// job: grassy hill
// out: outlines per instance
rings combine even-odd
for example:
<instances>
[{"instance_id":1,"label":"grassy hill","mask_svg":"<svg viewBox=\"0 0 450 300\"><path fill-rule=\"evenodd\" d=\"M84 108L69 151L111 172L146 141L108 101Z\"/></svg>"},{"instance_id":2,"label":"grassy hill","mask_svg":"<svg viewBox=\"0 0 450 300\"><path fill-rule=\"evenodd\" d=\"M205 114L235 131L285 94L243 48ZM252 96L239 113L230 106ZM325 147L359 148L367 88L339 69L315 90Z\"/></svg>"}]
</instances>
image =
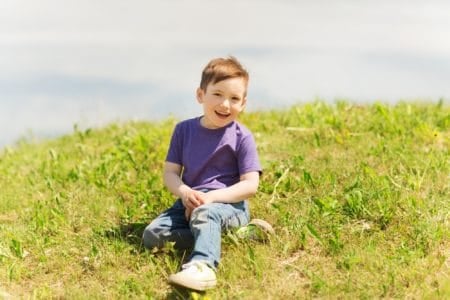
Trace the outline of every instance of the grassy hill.
<instances>
[{"instance_id":1,"label":"grassy hill","mask_svg":"<svg viewBox=\"0 0 450 300\"><path fill-rule=\"evenodd\" d=\"M163 163L171 133L176 120L170 119L160 123L137 123L113 124L105 128L80 131L54 140L33 144L24 143L0 151L0 297L92 299L132 298L209 299L390 298L417 298L442 299L450 297L449 180L450 108L441 102L437 104L402 103L392 106L378 103L362 106L341 102L331 105L318 102L293 107L288 110L250 113L241 116L241 121L254 132L264 169L258 194L250 202L253 217L265 219L273 224L277 234L268 244L236 240L232 233L224 235L222 261L218 273L219 287L202 295L170 287L167 283L168 275L178 270L183 254L167 247L164 254L143 250L140 238L144 226L175 200L164 188L161 176Z\"/></svg>"}]
</instances>

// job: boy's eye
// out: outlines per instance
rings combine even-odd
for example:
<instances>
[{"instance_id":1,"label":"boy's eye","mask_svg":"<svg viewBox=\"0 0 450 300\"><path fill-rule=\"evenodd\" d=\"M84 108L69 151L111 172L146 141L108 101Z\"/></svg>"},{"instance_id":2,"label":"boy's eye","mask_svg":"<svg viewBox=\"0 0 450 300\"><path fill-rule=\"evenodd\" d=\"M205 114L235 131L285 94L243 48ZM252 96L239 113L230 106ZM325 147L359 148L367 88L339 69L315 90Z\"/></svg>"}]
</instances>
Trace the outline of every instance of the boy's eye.
<instances>
[{"instance_id":1,"label":"boy's eye","mask_svg":"<svg viewBox=\"0 0 450 300\"><path fill-rule=\"evenodd\" d=\"M214 96L220 96L222 94L218 93L213 93Z\"/></svg>"},{"instance_id":2,"label":"boy's eye","mask_svg":"<svg viewBox=\"0 0 450 300\"><path fill-rule=\"evenodd\" d=\"M240 100L240 98L238 97L232 97L232 100L236 102Z\"/></svg>"}]
</instances>

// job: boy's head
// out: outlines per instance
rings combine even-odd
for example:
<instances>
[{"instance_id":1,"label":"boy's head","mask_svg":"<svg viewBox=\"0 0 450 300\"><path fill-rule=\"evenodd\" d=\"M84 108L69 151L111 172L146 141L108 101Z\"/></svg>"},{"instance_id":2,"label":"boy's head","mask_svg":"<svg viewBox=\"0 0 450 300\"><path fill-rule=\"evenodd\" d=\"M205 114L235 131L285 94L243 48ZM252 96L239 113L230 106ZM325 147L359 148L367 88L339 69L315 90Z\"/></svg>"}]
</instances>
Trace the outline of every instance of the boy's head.
<instances>
[{"instance_id":1,"label":"boy's head","mask_svg":"<svg viewBox=\"0 0 450 300\"><path fill-rule=\"evenodd\" d=\"M227 58L217 58L210 61L203 70L200 84L200 88L205 92L209 84L214 84L223 80L234 78L242 78L244 81L247 88L249 76L247 71L234 56L230 56ZM244 98L246 95L248 90L245 90Z\"/></svg>"},{"instance_id":2,"label":"boy's head","mask_svg":"<svg viewBox=\"0 0 450 300\"><path fill-rule=\"evenodd\" d=\"M201 119L202 126L211 129L215 129L223 127L235 120L245 107L247 99L246 100L248 81L249 78L248 73L233 56L228 58L218 58L210 61L203 71L200 86L197 90L197 100L203 107L204 115Z\"/></svg>"}]
</instances>

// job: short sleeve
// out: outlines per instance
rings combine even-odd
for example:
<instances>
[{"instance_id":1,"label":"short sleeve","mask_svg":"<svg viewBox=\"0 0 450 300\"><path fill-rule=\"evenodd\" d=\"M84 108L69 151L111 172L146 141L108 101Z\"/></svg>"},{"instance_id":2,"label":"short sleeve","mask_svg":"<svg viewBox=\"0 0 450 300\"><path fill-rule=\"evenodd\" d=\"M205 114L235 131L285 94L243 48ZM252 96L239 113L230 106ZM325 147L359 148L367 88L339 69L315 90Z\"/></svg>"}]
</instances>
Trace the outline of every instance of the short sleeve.
<instances>
[{"instance_id":1,"label":"short sleeve","mask_svg":"<svg viewBox=\"0 0 450 300\"><path fill-rule=\"evenodd\" d=\"M256 145L255 141L252 134L248 134L241 139L239 146L237 150L238 162L239 174L241 175L249 172L253 172L258 171L261 175L262 169L260 163Z\"/></svg>"},{"instance_id":2,"label":"short sleeve","mask_svg":"<svg viewBox=\"0 0 450 300\"><path fill-rule=\"evenodd\" d=\"M182 135L180 133L180 127L178 124L175 128L173 133L171 139L168 151L166 158L166 161L182 165L182 143L181 139Z\"/></svg>"}]
</instances>

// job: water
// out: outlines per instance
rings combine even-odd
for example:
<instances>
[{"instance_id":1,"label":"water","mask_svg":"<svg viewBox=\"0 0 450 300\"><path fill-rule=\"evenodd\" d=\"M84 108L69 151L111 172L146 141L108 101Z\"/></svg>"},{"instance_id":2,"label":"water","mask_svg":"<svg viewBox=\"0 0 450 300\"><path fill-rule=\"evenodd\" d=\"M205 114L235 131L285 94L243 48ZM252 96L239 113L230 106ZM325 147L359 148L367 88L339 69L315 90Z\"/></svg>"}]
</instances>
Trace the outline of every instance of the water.
<instances>
[{"instance_id":1,"label":"water","mask_svg":"<svg viewBox=\"0 0 450 300\"><path fill-rule=\"evenodd\" d=\"M320 98L330 102L342 97L354 102L411 100L420 99L431 101L450 98L450 1L359 1L355 0L325 1L252 0L240 1L177 0L165 1L98 1L17 0L0 3L0 147L12 144L21 137L51 137L70 132L75 124L82 128L105 125L110 122L133 119L146 120L159 120L171 115L184 118L201 114L201 107L195 102L195 90L199 83L201 70L210 58L232 54L238 57L249 70L251 75L248 110L279 108Z\"/></svg>"}]
</instances>

